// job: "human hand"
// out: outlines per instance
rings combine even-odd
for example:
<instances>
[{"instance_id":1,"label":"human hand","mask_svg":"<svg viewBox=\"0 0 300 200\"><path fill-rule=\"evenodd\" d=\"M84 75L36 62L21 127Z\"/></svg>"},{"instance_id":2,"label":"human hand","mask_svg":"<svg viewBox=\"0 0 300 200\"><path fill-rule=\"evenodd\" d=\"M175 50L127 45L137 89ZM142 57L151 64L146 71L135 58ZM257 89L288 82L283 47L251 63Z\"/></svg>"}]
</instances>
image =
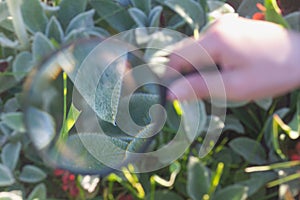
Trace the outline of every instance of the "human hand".
<instances>
[{"instance_id":1,"label":"human hand","mask_svg":"<svg viewBox=\"0 0 300 200\"><path fill-rule=\"evenodd\" d=\"M169 88L173 92L168 94L168 99L190 99L196 97L193 95L195 91L197 98L220 97L223 89L217 86L208 87L208 85L214 85L221 78L225 89L226 99L234 101L251 100L280 95L296 88L300 85L300 34L287 30L275 24L267 22L229 16L225 16L219 20L195 43L184 41L179 44L180 47L170 56L169 66L181 72L187 72L193 68L190 61L197 64L196 68L198 69L207 65L211 60L220 66L222 72L205 72L192 74L173 82ZM188 82L192 87L185 87Z\"/></svg>"}]
</instances>

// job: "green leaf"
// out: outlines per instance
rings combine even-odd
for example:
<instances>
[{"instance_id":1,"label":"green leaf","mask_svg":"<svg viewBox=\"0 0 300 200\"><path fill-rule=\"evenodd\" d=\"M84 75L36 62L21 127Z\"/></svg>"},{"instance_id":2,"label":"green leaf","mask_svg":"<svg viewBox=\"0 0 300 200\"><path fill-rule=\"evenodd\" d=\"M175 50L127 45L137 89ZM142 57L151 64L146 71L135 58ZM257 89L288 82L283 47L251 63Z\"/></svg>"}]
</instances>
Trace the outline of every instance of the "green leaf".
<instances>
[{"instance_id":1,"label":"green leaf","mask_svg":"<svg viewBox=\"0 0 300 200\"><path fill-rule=\"evenodd\" d=\"M280 13L280 10L277 4L276 0L266 0L264 1L264 5L266 8L265 15L265 19L268 21L278 24L286 28L290 28L289 24L288 24Z\"/></svg>"},{"instance_id":2,"label":"green leaf","mask_svg":"<svg viewBox=\"0 0 300 200\"><path fill-rule=\"evenodd\" d=\"M0 22L1 22L6 19L8 19L6 18L10 15L9 14L8 8L6 2L2 2L4 1L0 2Z\"/></svg>"},{"instance_id":3,"label":"green leaf","mask_svg":"<svg viewBox=\"0 0 300 200\"><path fill-rule=\"evenodd\" d=\"M290 26L292 30L294 30L300 32L300 11L296 12L294 12L289 14L285 16L285 19Z\"/></svg>"},{"instance_id":4,"label":"green leaf","mask_svg":"<svg viewBox=\"0 0 300 200\"><path fill-rule=\"evenodd\" d=\"M146 13L150 13L149 12L151 9L151 0L131 0L131 2L133 5L135 7L141 10Z\"/></svg>"},{"instance_id":5,"label":"green leaf","mask_svg":"<svg viewBox=\"0 0 300 200\"><path fill-rule=\"evenodd\" d=\"M243 0L239 7L237 11L238 14L244 17L252 18L250 17L252 17L254 13L259 12L261 11L256 7L257 2L258 3L262 3L265 1L263 0Z\"/></svg>"},{"instance_id":6,"label":"green leaf","mask_svg":"<svg viewBox=\"0 0 300 200\"><path fill-rule=\"evenodd\" d=\"M207 3L209 10L208 17L209 15L209 20L215 20L223 16L224 14L233 13L235 12L234 8L229 5L229 4L219 1L213 1L209 0L211 1L207 1Z\"/></svg>"},{"instance_id":7,"label":"green leaf","mask_svg":"<svg viewBox=\"0 0 300 200\"><path fill-rule=\"evenodd\" d=\"M149 27L159 27L160 25L160 17L163 10L163 7L161 6L156 6L152 9L151 10L149 14Z\"/></svg>"},{"instance_id":8,"label":"green leaf","mask_svg":"<svg viewBox=\"0 0 300 200\"><path fill-rule=\"evenodd\" d=\"M244 127L243 126L239 120L233 116L226 116L225 122L225 126L223 130L224 131L225 131L229 130L234 131L238 133L243 134L245 133Z\"/></svg>"},{"instance_id":9,"label":"green leaf","mask_svg":"<svg viewBox=\"0 0 300 200\"><path fill-rule=\"evenodd\" d=\"M110 0L90 0L90 2L93 7L101 18L101 20L104 20L109 23L110 26L118 31L122 31L129 30L134 24L134 22L130 16L128 12L124 7L120 6L112 1Z\"/></svg>"},{"instance_id":10,"label":"green leaf","mask_svg":"<svg viewBox=\"0 0 300 200\"><path fill-rule=\"evenodd\" d=\"M268 110L272 104L273 100L272 98L265 98L267 99L256 100L255 102L257 105L265 110Z\"/></svg>"},{"instance_id":11,"label":"green leaf","mask_svg":"<svg viewBox=\"0 0 300 200\"><path fill-rule=\"evenodd\" d=\"M75 124L81 112L82 111L80 111L75 107L73 103L72 103L69 110L68 115L64 124L63 125L62 130L62 134L64 135L68 133Z\"/></svg>"},{"instance_id":12,"label":"green leaf","mask_svg":"<svg viewBox=\"0 0 300 200\"><path fill-rule=\"evenodd\" d=\"M87 0L75 0L77 1L71 0L62 0L60 4L59 5L60 8L58 12L58 18L64 29L65 29L73 18L77 15L85 11L87 4Z\"/></svg>"},{"instance_id":13,"label":"green leaf","mask_svg":"<svg viewBox=\"0 0 300 200\"><path fill-rule=\"evenodd\" d=\"M1 116L2 121L10 128L14 130L19 132L24 133L26 130L23 120L23 113L21 112L9 112L11 113L6 113Z\"/></svg>"},{"instance_id":14,"label":"green leaf","mask_svg":"<svg viewBox=\"0 0 300 200\"><path fill-rule=\"evenodd\" d=\"M146 14L141 10L137 8L133 8L135 7L128 9L128 11L130 15L135 22L139 27L146 27L148 22L148 20Z\"/></svg>"},{"instance_id":15,"label":"green leaf","mask_svg":"<svg viewBox=\"0 0 300 200\"><path fill-rule=\"evenodd\" d=\"M39 0L26 0L28 1L23 1L23 3L21 7L24 23L25 23L28 29L31 33L40 32L44 32L47 24L48 22L48 20L41 5Z\"/></svg>"},{"instance_id":16,"label":"green leaf","mask_svg":"<svg viewBox=\"0 0 300 200\"><path fill-rule=\"evenodd\" d=\"M84 31L86 29L92 28L94 27L94 23L93 16L95 12L94 10L90 10L86 12L84 12L79 14L71 20L66 30L66 33L69 33L74 30L78 29L82 31Z\"/></svg>"},{"instance_id":17,"label":"green leaf","mask_svg":"<svg viewBox=\"0 0 300 200\"><path fill-rule=\"evenodd\" d=\"M247 187L245 187L237 185L231 185L233 186L229 186L217 192L213 199L214 200L222 200L226 199L235 200L243 200L247 199Z\"/></svg>"},{"instance_id":18,"label":"green leaf","mask_svg":"<svg viewBox=\"0 0 300 200\"><path fill-rule=\"evenodd\" d=\"M48 38L51 39L55 39L55 41L60 42L63 40L64 34L63 30L60 23L55 16L52 16L48 24L47 25L45 33Z\"/></svg>"},{"instance_id":19,"label":"green leaf","mask_svg":"<svg viewBox=\"0 0 300 200\"><path fill-rule=\"evenodd\" d=\"M6 37L4 34L0 33L0 46L5 47L11 48L15 48L19 46L19 45L18 41L13 41Z\"/></svg>"},{"instance_id":20,"label":"green leaf","mask_svg":"<svg viewBox=\"0 0 300 200\"><path fill-rule=\"evenodd\" d=\"M44 58L51 53L54 49L54 48L50 40L43 34L38 32L34 36L32 48L33 57L34 61L39 61Z\"/></svg>"},{"instance_id":21,"label":"green leaf","mask_svg":"<svg viewBox=\"0 0 300 200\"><path fill-rule=\"evenodd\" d=\"M188 0L184 1L180 0L167 0L163 3L173 10L185 20L190 26L193 30L201 28L205 23L206 21L206 17L205 13L203 9L199 3L192 0Z\"/></svg>"},{"instance_id":22,"label":"green leaf","mask_svg":"<svg viewBox=\"0 0 300 200\"><path fill-rule=\"evenodd\" d=\"M19 81L25 77L30 70L34 67L34 63L32 59L33 59L31 53L26 51L21 51L16 57L13 63L12 70L13 68L14 75L17 81Z\"/></svg>"},{"instance_id":23,"label":"green leaf","mask_svg":"<svg viewBox=\"0 0 300 200\"><path fill-rule=\"evenodd\" d=\"M25 116L26 123L28 127L28 132L31 139L38 150L40 150L44 148L51 143L52 140L55 136L55 126L54 121L51 115L36 108L32 107L31 107L26 110L26 118Z\"/></svg>"},{"instance_id":24,"label":"green leaf","mask_svg":"<svg viewBox=\"0 0 300 200\"><path fill-rule=\"evenodd\" d=\"M29 195L27 199L28 200L34 200L41 199L39 200L47 199L46 192L47 194L47 190L45 184L42 183L42 184L37 185Z\"/></svg>"},{"instance_id":25,"label":"green leaf","mask_svg":"<svg viewBox=\"0 0 300 200\"><path fill-rule=\"evenodd\" d=\"M264 149L260 143L254 140L248 138L242 137L241 138L237 138L233 140L229 143L229 145L236 153L240 155L247 161L251 164L265 164L266 162L266 153Z\"/></svg>"},{"instance_id":26,"label":"green leaf","mask_svg":"<svg viewBox=\"0 0 300 200\"><path fill-rule=\"evenodd\" d=\"M193 200L197 200L202 199L204 195L208 193L210 182L209 172L204 165L200 162L198 158L194 157L189 157L189 162L187 168L188 177L187 180L187 191L189 195Z\"/></svg>"},{"instance_id":27,"label":"green leaf","mask_svg":"<svg viewBox=\"0 0 300 200\"><path fill-rule=\"evenodd\" d=\"M2 164L0 164L0 187L9 186L13 184L14 184L15 180L11 171L8 167Z\"/></svg>"},{"instance_id":28,"label":"green leaf","mask_svg":"<svg viewBox=\"0 0 300 200\"><path fill-rule=\"evenodd\" d=\"M183 200L183 198L174 192L169 190L156 190L154 195L154 199L157 200ZM146 199L149 200L151 199L151 194L147 195Z\"/></svg>"},{"instance_id":29,"label":"green leaf","mask_svg":"<svg viewBox=\"0 0 300 200\"><path fill-rule=\"evenodd\" d=\"M9 169L14 170L17 164L19 158L21 147L21 143L19 142L17 143L9 143L4 146L2 150L1 155L2 163L8 167Z\"/></svg>"},{"instance_id":30,"label":"green leaf","mask_svg":"<svg viewBox=\"0 0 300 200\"><path fill-rule=\"evenodd\" d=\"M47 174L37 167L32 165L27 165L23 167L20 175L19 178L20 181L28 183L35 183L39 182L43 180L47 177Z\"/></svg>"}]
</instances>

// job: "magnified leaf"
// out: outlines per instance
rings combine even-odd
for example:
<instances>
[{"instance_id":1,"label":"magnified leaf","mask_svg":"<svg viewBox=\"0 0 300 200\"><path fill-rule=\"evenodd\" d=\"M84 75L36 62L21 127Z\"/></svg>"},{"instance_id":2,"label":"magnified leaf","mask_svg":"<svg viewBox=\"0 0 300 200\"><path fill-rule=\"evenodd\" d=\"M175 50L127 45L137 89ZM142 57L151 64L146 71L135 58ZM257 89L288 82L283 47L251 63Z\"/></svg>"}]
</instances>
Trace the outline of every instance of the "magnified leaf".
<instances>
[{"instance_id":1,"label":"magnified leaf","mask_svg":"<svg viewBox=\"0 0 300 200\"><path fill-rule=\"evenodd\" d=\"M13 41L8 38L3 34L0 33L0 45L3 47L15 48L18 47L19 44L18 41Z\"/></svg>"},{"instance_id":2,"label":"magnified leaf","mask_svg":"<svg viewBox=\"0 0 300 200\"><path fill-rule=\"evenodd\" d=\"M50 144L56 133L54 121L51 115L36 108L32 107L29 107L26 113L26 123L28 127L28 131L32 140L34 145L40 150L44 148L48 145Z\"/></svg>"},{"instance_id":3,"label":"magnified leaf","mask_svg":"<svg viewBox=\"0 0 300 200\"><path fill-rule=\"evenodd\" d=\"M121 59L108 66L101 75L96 91L95 108L97 115L103 120L111 123L114 124L116 123L116 118L118 109L120 94L121 96L122 78L123 74L126 66L126 64L125 64L127 56L126 55L119 58Z\"/></svg>"}]
</instances>

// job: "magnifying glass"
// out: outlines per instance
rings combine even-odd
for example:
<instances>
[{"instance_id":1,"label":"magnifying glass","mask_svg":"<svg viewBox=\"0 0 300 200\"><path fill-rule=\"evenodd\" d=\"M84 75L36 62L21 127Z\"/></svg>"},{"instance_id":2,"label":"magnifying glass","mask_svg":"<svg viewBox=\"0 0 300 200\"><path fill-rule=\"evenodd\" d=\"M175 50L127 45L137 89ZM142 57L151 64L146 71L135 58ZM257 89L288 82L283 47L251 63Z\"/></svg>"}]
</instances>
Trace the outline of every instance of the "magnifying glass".
<instances>
[{"instance_id":1,"label":"magnifying glass","mask_svg":"<svg viewBox=\"0 0 300 200\"><path fill-rule=\"evenodd\" d=\"M156 170L168 165L182 155L197 135L200 129L204 126L205 120L201 120L201 111L204 105L183 103L181 109L191 109L184 120L166 101L167 84L160 76L159 72L165 66L144 61L147 56L155 46L149 46L149 38L139 37L139 43L144 45L137 46L137 38L134 39L135 43L129 41L133 34L137 36L140 30L133 30L108 39L92 38L79 40L61 48L47 57L31 73L27 79L24 88L24 98L25 122L30 138L43 160L51 167L63 169L82 174L96 174L104 176L115 170L120 170L125 166L132 165L136 172L147 172ZM175 120L176 127L172 129L177 133L169 137L162 147L157 143L156 137L165 138L163 129ZM191 124L190 115L195 120ZM179 34L179 38L186 37ZM172 119L167 117L171 113ZM154 33L156 30L147 30Z\"/></svg>"}]
</instances>

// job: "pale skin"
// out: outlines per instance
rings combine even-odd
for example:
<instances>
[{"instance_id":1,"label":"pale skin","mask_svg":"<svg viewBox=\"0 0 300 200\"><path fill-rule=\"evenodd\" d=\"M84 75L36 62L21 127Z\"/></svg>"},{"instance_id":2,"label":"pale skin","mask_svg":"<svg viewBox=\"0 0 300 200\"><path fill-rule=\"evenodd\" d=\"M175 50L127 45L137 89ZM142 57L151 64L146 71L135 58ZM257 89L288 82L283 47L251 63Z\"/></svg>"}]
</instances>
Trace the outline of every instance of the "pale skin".
<instances>
[{"instance_id":1,"label":"pale skin","mask_svg":"<svg viewBox=\"0 0 300 200\"><path fill-rule=\"evenodd\" d=\"M281 95L300 87L300 34L295 32L286 30L278 25L272 23L261 21L256 21L238 17L226 16L217 21L208 31L197 40L197 44L201 45L214 62L218 64L221 69L221 77L224 84L226 98L233 101L254 100L269 97L273 97ZM169 93L167 98L172 99L188 100L195 98L194 93L198 99L216 97L220 96L217 85L215 91L208 90L203 77L212 84L220 78L220 75L215 72L206 72L202 74L197 73L189 75L185 77L192 87L192 90L185 86L186 82L181 79L176 80L168 88L176 94ZM169 66L179 71L188 71L192 68L190 63L178 56L178 54L197 64L197 69L206 66L209 62L205 53L199 52L199 48L188 42L181 42L180 47L175 50L170 56Z\"/></svg>"}]
</instances>

